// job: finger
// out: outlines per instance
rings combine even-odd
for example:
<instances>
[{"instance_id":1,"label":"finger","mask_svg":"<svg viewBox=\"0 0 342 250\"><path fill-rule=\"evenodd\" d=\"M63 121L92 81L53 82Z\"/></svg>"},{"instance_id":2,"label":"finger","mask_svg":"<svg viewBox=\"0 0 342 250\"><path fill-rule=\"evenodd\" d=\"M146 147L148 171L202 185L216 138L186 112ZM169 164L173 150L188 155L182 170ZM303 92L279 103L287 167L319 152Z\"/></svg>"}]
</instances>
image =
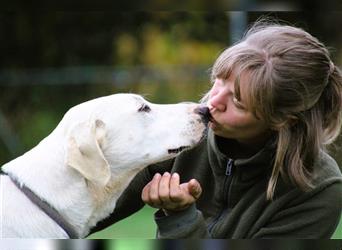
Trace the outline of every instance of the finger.
<instances>
[{"instance_id":1,"label":"finger","mask_svg":"<svg viewBox=\"0 0 342 250\"><path fill-rule=\"evenodd\" d=\"M154 206L158 207L159 206L162 204L159 198L159 181L160 183L161 176L158 172L153 178L151 182L151 184L148 196L149 196L149 200L153 205Z\"/></svg>"},{"instance_id":2,"label":"finger","mask_svg":"<svg viewBox=\"0 0 342 250\"><path fill-rule=\"evenodd\" d=\"M195 179L191 179L189 182L188 189L189 187L189 193L197 200L200 196L202 192L202 189L200 183Z\"/></svg>"},{"instance_id":3,"label":"finger","mask_svg":"<svg viewBox=\"0 0 342 250\"><path fill-rule=\"evenodd\" d=\"M141 197L144 203L148 203L149 201L149 195L151 184L151 182L150 182L143 188L142 192Z\"/></svg>"},{"instance_id":4,"label":"finger","mask_svg":"<svg viewBox=\"0 0 342 250\"><path fill-rule=\"evenodd\" d=\"M174 202L181 202L183 197L182 191L180 187L180 177L178 173L173 173L173 174L170 181L170 199Z\"/></svg>"},{"instance_id":5,"label":"finger","mask_svg":"<svg viewBox=\"0 0 342 250\"><path fill-rule=\"evenodd\" d=\"M170 177L171 177L170 173L166 172L165 172L161 178L159 184L159 198L164 204L168 202L170 202Z\"/></svg>"}]
</instances>

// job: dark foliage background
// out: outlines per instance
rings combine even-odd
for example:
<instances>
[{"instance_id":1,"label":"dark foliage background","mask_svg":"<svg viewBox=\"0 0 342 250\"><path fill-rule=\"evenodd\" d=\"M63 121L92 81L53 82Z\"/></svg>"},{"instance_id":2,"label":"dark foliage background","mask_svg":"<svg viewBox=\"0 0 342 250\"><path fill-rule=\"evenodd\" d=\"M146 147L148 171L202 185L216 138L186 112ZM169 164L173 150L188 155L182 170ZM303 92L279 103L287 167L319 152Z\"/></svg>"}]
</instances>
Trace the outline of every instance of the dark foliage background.
<instances>
[{"instance_id":1,"label":"dark foliage background","mask_svg":"<svg viewBox=\"0 0 342 250\"><path fill-rule=\"evenodd\" d=\"M42 11L33 13L23 12L5 12L0 14L0 48L2 52L0 60L0 163L2 164L30 149L50 132L70 107L86 100L100 96L120 92L133 92L145 95L151 101L162 103L184 101L196 101L210 88L208 71L219 53L242 35L243 31L248 25L262 16L272 17L302 27L316 36L331 48L337 65L341 65L341 54L342 34L340 30L342 23L342 16L340 11L304 12L237 12L171 11L147 12L139 11L117 12L50 12ZM340 151L335 147L332 153L342 166Z\"/></svg>"}]
</instances>

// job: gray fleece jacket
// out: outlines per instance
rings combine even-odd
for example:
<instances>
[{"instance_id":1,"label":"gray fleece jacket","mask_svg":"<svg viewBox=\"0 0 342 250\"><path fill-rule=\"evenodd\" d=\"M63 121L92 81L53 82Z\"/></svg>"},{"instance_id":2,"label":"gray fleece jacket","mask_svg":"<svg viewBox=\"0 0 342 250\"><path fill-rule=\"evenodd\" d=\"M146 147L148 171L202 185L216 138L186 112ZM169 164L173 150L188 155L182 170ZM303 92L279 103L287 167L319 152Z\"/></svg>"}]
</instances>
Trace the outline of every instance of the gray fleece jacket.
<instances>
[{"instance_id":1,"label":"gray fleece jacket","mask_svg":"<svg viewBox=\"0 0 342 250\"><path fill-rule=\"evenodd\" d=\"M141 192L143 188L157 172L162 173L166 171L179 173L182 183L194 178L200 182L203 191L201 196L194 205L183 211L166 217L160 210L155 215L155 219L158 229L157 238L223 238L227 239L260 238L330 238L336 229L342 210L342 175L336 162L328 155L322 152L314 167L314 189L308 192L301 191L290 183L279 177L277 184L273 201L266 201L266 191L268 180L271 174L275 149L271 142L258 152L247 158L236 158L229 154L224 154L220 146L220 138L216 136L209 130L207 139L195 148L184 152L175 159L148 167L136 176L118 201L117 206L111 216L97 225L91 232L100 230L123 218L127 217L144 206L141 200ZM231 148L231 153L239 150L234 142L224 139L227 146Z\"/></svg>"}]
</instances>

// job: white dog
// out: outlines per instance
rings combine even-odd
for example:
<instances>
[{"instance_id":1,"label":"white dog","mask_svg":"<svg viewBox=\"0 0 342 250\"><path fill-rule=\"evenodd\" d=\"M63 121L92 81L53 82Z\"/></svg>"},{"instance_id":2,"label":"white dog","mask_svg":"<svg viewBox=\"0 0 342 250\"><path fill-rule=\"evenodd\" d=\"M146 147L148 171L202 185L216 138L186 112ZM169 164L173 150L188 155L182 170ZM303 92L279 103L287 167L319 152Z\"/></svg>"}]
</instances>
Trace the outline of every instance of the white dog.
<instances>
[{"instance_id":1,"label":"white dog","mask_svg":"<svg viewBox=\"0 0 342 250\"><path fill-rule=\"evenodd\" d=\"M198 104L190 103L185 103L170 105L160 105L149 103L140 96L131 94L117 94L92 100L73 107L67 112L62 120L52 133L31 150L19 157L4 165L2 169L6 174L1 176L0 234L4 238L20 237L29 238L80 238L85 237L97 222L107 217L114 209L116 201L132 179L138 172L148 165L174 157L183 150L195 146L205 134L206 124L203 113L203 108L199 108Z\"/></svg>"}]
</instances>

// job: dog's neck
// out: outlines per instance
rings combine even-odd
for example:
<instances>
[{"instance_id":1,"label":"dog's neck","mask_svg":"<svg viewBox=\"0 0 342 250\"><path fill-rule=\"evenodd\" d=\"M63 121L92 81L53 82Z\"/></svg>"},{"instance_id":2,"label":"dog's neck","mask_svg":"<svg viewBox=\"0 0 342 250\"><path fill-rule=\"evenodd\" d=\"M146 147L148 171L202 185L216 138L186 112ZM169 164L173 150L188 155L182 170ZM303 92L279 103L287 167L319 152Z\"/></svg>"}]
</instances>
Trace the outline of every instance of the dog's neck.
<instances>
[{"instance_id":1,"label":"dog's neck","mask_svg":"<svg viewBox=\"0 0 342 250\"><path fill-rule=\"evenodd\" d=\"M34 148L3 166L6 172L10 173L13 177L33 191L36 195L50 204L72 225L81 237L85 237L89 232L91 228L95 226L97 222L105 218L114 210L116 201L131 180L139 170L139 169L113 176L106 187L99 187L85 180L80 173L65 164L65 152L62 145L54 144L53 133L47 137ZM44 157L42 157L42 149L44 149ZM60 237L57 235L51 235L51 237Z\"/></svg>"}]
</instances>

